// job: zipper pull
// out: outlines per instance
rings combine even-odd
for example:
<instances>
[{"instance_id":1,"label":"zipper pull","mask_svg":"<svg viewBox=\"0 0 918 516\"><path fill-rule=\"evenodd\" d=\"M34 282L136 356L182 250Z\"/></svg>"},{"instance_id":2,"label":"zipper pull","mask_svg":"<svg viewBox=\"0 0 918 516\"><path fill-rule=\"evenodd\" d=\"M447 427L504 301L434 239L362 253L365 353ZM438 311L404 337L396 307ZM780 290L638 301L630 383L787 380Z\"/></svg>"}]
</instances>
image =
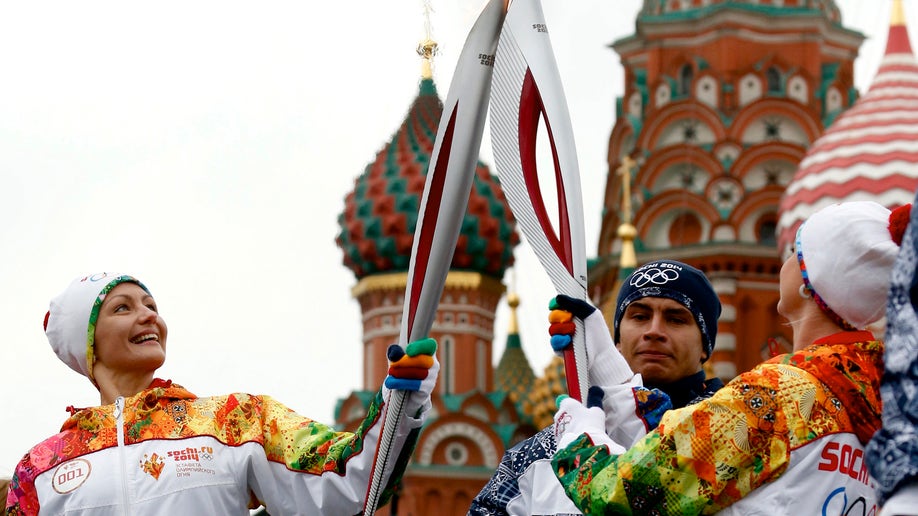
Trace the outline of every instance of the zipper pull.
<instances>
[{"instance_id":1,"label":"zipper pull","mask_svg":"<svg viewBox=\"0 0 918 516\"><path fill-rule=\"evenodd\" d=\"M114 416L116 419L120 419L122 415L124 407L124 396L119 396L115 401L115 405Z\"/></svg>"}]
</instances>

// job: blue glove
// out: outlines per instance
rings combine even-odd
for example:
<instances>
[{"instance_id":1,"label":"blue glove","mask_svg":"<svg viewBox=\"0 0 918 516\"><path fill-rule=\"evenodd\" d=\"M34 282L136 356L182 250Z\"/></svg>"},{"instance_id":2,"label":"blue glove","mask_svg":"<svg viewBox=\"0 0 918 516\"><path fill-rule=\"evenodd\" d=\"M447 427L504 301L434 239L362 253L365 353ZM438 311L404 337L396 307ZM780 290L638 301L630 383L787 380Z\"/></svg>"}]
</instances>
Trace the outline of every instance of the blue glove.
<instances>
[{"instance_id":1,"label":"blue glove","mask_svg":"<svg viewBox=\"0 0 918 516\"><path fill-rule=\"evenodd\" d=\"M383 385L392 390L400 390L425 393L429 396L433 389L438 375L439 365L436 355L437 345L435 339L427 338L409 343L404 350L397 344L390 345L386 352L389 362L388 374Z\"/></svg>"}]
</instances>

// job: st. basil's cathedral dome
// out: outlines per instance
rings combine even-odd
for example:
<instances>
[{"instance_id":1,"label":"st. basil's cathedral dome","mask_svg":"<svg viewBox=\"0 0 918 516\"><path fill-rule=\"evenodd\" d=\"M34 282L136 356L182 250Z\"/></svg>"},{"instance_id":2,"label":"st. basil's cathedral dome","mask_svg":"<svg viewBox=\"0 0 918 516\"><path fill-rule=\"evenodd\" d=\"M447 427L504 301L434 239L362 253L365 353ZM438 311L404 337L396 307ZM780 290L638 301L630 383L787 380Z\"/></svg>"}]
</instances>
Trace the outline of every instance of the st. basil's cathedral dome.
<instances>
[{"instance_id":1,"label":"st. basil's cathedral dome","mask_svg":"<svg viewBox=\"0 0 918 516\"><path fill-rule=\"evenodd\" d=\"M443 107L433 80L426 77L421 79L418 95L411 106L405 119L388 144L379 151L375 159L355 181L355 189L346 196L344 210L337 219L341 230L336 240L344 255L343 262L355 275L358 280L377 273L404 272L408 270L414 235L427 172ZM497 180L491 174L487 166L478 161L472 186L467 210L450 268L478 272L500 279L513 262L513 249L520 241L515 229L515 220Z\"/></svg>"},{"instance_id":2,"label":"st. basil's cathedral dome","mask_svg":"<svg viewBox=\"0 0 918 516\"><path fill-rule=\"evenodd\" d=\"M687 18L701 18L708 15L715 10L730 7L746 8L759 11L771 9L779 10L785 14L793 10L806 11L814 10L821 11L828 20L835 23L841 23L841 12L833 0L783 0L783 2L764 2L760 0L644 0L640 13L640 17L678 14Z\"/></svg>"},{"instance_id":3,"label":"st. basil's cathedral dome","mask_svg":"<svg viewBox=\"0 0 918 516\"><path fill-rule=\"evenodd\" d=\"M436 340L440 372L430 400L432 406L397 494L402 513L449 514L457 507L467 507L484 483L480 472L496 470L504 450L537 431L522 411L522 395L534 379L517 334L508 335L507 347L498 370L493 369L494 330L497 307L507 290L502 281L505 271L513 264L513 248L520 240L515 228L515 221L496 177L479 161L473 173L468 205L443 290L435 309L426 335ZM418 93L400 127L356 180L338 220L340 229L336 241L343 253L343 262L358 279L351 292L360 305L363 333L363 388L338 401L334 415L340 429L356 431L388 373L387 348L400 337L413 240L419 224L419 211L443 107L430 72L430 59L436 44L428 39L418 48L425 60Z\"/></svg>"},{"instance_id":4,"label":"st. basil's cathedral dome","mask_svg":"<svg viewBox=\"0 0 918 516\"><path fill-rule=\"evenodd\" d=\"M878 71L867 93L839 117L808 151L781 199L777 229L777 244L780 252L787 253L793 244L798 227L811 214L828 205L840 202L870 200L892 209L912 201L918 186L918 64L911 48L901 2L894 2L886 49Z\"/></svg>"}]
</instances>

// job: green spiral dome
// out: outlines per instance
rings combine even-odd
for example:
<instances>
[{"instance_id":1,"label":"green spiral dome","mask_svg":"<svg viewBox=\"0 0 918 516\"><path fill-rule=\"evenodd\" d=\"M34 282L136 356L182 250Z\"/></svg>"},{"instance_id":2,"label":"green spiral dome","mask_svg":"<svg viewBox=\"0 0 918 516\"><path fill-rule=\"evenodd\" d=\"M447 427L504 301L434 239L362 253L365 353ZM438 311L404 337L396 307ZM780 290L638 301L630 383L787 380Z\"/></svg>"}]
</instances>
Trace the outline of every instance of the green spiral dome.
<instances>
[{"instance_id":1,"label":"green spiral dome","mask_svg":"<svg viewBox=\"0 0 918 516\"><path fill-rule=\"evenodd\" d=\"M418 94L401 126L356 180L354 189L346 196L344 210L338 217L340 231L335 241L344 253L343 262L359 279L372 274L408 271L414 235L417 228L419 207L443 106L432 79L421 79ZM475 173L467 210L450 268L478 272L500 279L513 262L513 247L519 243L514 218L497 180L479 160Z\"/></svg>"}]
</instances>

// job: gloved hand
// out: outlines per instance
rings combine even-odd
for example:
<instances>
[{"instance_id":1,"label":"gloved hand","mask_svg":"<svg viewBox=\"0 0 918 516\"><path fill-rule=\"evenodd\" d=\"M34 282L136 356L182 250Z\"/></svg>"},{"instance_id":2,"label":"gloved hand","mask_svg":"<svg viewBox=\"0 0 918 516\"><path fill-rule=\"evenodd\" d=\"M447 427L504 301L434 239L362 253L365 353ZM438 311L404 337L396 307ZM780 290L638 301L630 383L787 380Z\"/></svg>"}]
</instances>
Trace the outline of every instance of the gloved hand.
<instances>
[{"instance_id":1,"label":"gloved hand","mask_svg":"<svg viewBox=\"0 0 918 516\"><path fill-rule=\"evenodd\" d=\"M621 454L626 450L614 441L605 433L605 414L602 408L603 390L593 385L588 392L586 406L576 400L565 395L559 396L558 401L558 409L554 417L553 431L559 449L564 448L583 434L587 434L595 445L607 445L611 454Z\"/></svg>"},{"instance_id":2,"label":"gloved hand","mask_svg":"<svg viewBox=\"0 0 918 516\"><path fill-rule=\"evenodd\" d=\"M404 350L397 344L390 345L386 352L389 362L388 374L383 385L392 390L400 390L418 392L425 394L429 397L433 390L440 366L436 356L437 344L433 338L425 338L408 344Z\"/></svg>"},{"instance_id":3,"label":"gloved hand","mask_svg":"<svg viewBox=\"0 0 918 516\"><path fill-rule=\"evenodd\" d=\"M632 379L634 374L627 362L615 346L610 332L600 311L586 301L559 294L550 302L549 327L552 347L559 356L567 346L571 345L575 329L574 317L583 320L587 355L589 377L588 381L589 385L602 386L619 385Z\"/></svg>"}]
</instances>

